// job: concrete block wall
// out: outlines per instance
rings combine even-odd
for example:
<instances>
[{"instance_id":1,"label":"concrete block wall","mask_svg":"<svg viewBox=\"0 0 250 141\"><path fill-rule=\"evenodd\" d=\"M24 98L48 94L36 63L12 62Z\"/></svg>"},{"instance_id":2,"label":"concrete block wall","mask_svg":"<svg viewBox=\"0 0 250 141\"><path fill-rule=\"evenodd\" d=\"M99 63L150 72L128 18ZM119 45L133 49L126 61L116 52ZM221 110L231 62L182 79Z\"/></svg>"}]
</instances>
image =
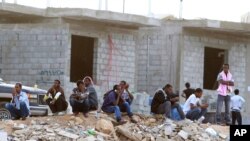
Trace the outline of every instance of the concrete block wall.
<instances>
[{"instance_id":1,"label":"concrete block wall","mask_svg":"<svg viewBox=\"0 0 250 141\"><path fill-rule=\"evenodd\" d=\"M24 85L33 86L37 84L39 88L48 89L53 83L53 79L58 79L62 81L63 86L64 82L63 78L65 70L65 49L68 44L68 31L67 25L63 24L15 24L0 24L0 47L1 51L0 60L1 67L0 76L7 81L22 82Z\"/></svg>"},{"instance_id":2,"label":"concrete block wall","mask_svg":"<svg viewBox=\"0 0 250 141\"><path fill-rule=\"evenodd\" d=\"M126 29L122 28L116 28L111 26L107 26L103 24L91 23L93 24L85 23L80 23L81 26L78 26L73 23L70 26L70 34L95 38L93 68L93 79L97 89L98 97L100 102L102 102L104 93L109 90L112 89L114 84L119 84L120 81L123 80L127 81L130 85L129 89L131 92L136 91L135 82L136 78L136 48L137 34L138 36L137 30ZM75 84L70 82L69 74L70 70L70 46L66 51L67 57L66 66L66 70L65 81L69 83L65 87L67 93L71 93L73 87L75 87ZM111 48L109 41L110 36L113 45Z\"/></svg>"},{"instance_id":3,"label":"concrete block wall","mask_svg":"<svg viewBox=\"0 0 250 141\"><path fill-rule=\"evenodd\" d=\"M180 86L183 91L185 82L190 82L192 87L196 88L198 87L203 88L204 54L204 46L216 47L226 49L228 49L228 62L230 66L230 70L234 78L235 84L235 88L239 88L243 97L246 95L246 58L247 57L246 50L248 43L240 42L232 40L222 39L211 37L193 36L185 35L184 40L183 47L184 47L182 55L183 59L182 58L183 69L182 67ZM217 95L216 91L210 90L204 90L204 97L208 98L210 103L209 112L216 112L216 105ZM223 110L224 112L224 107ZM244 118L244 113L243 116Z\"/></svg>"},{"instance_id":4,"label":"concrete block wall","mask_svg":"<svg viewBox=\"0 0 250 141\"><path fill-rule=\"evenodd\" d=\"M178 27L170 26L171 27L148 28L142 28L140 31L138 46L137 69L138 76L137 83L138 91L142 92L144 91L151 95L154 95L154 93L158 88L162 88L165 84L169 83L173 85L174 89L176 89L179 87L177 82L179 77L178 69L179 65L179 45L180 35Z\"/></svg>"}]
</instances>

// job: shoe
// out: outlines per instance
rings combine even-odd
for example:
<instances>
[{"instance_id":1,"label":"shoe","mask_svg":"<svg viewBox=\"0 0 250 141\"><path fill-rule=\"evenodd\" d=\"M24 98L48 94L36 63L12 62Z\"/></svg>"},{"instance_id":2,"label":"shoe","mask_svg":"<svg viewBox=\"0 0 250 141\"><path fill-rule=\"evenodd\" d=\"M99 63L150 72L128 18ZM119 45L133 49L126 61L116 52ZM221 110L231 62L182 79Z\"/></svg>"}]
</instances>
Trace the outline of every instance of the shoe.
<instances>
[{"instance_id":1,"label":"shoe","mask_svg":"<svg viewBox=\"0 0 250 141\"><path fill-rule=\"evenodd\" d=\"M118 122L119 125L122 125L128 122L124 120L121 120L119 121Z\"/></svg>"},{"instance_id":2,"label":"shoe","mask_svg":"<svg viewBox=\"0 0 250 141\"><path fill-rule=\"evenodd\" d=\"M84 117L87 118L88 117L88 113L83 113Z\"/></svg>"},{"instance_id":3,"label":"shoe","mask_svg":"<svg viewBox=\"0 0 250 141\"><path fill-rule=\"evenodd\" d=\"M19 120L21 118L15 117L10 118L13 120Z\"/></svg>"},{"instance_id":4,"label":"shoe","mask_svg":"<svg viewBox=\"0 0 250 141\"><path fill-rule=\"evenodd\" d=\"M80 113L78 112L74 112L73 115L76 116Z\"/></svg>"},{"instance_id":5,"label":"shoe","mask_svg":"<svg viewBox=\"0 0 250 141\"><path fill-rule=\"evenodd\" d=\"M133 118L132 118L129 120L133 123L137 123L137 121Z\"/></svg>"},{"instance_id":6,"label":"shoe","mask_svg":"<svg viewBox=\"0 0 250 141\"><path fill-rule=\"evenodd\" d=\"M202 122L205 118L206 117L202 116L197 120L198 123L202 123Z\"/></svg>"},{"instance_id":7,"label":"shoe","mask_svg":"<svg viewBox=\"0 0 250 141\"><path fill-rule=\"evenodd\" d=\"M58 116L58 112L54 112L56 113L52 113L53 116Z\"/></svg>"},{"instance_id":8,"label":"shoe","mask_svg":"<svg viewBox=\"0 0 250 141\"><path fill-rule=\"evenodd\" d=\"M58 115L61 116L65 115L67 113L64 111L60 112L58 112Z\"/></svg>"}]
</instances>

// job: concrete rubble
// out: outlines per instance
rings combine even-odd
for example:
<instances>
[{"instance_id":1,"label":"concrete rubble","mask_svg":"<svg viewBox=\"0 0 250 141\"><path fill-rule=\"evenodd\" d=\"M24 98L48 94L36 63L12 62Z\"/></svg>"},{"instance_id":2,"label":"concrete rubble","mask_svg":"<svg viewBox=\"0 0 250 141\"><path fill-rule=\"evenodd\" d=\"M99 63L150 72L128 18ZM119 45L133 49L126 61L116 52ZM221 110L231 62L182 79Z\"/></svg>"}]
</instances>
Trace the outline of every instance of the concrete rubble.
<instances>
[{"instance_id":1,"label":"concrete rubble","mask_svg":"<svg viewBox=\"0 0 250 141\"><path fill-rule=\"evenodd\" d=\"M19 120L11 121L0 121L2 125L0 131L1 135L5 135L3 140L23 141L28 140L36 141L41 140L45 141L50 140L59 140L88 141L157 141L214 141L229 140L229 128L225 126L214 125L208 124L202 124L190 121L190 120L177 121L167 120L161 116L158 115L154 116L135 115L135 117L139 122L136 124L129 122L129 119L126 115L125 118L128 122L122 125L114 124L114 120L113 115L107 115L102 113L99 119L95 118L94 114L90 114L88 118L81 116L75 117L70 115L60 116L36 117L31 117L24 121ZM227 129L222 131L221 128Z\"/></svg>"}]
</instances>

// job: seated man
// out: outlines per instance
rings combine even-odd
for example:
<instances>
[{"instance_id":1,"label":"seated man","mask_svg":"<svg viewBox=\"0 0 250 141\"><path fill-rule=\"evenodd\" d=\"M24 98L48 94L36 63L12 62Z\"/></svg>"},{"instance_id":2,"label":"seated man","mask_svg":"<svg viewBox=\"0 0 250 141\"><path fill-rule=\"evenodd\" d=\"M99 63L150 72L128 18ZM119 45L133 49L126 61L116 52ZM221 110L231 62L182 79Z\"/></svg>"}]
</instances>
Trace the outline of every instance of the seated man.
<instances>
[{"instance_id":1,"label":"seated man","mask_svg":"<svg viewBox=\"0 0 250 141\"><path fill-rule=\"evenodd\" d=\"M190 119L191 120L197 120L201 122L203 122L201 121L205 118L204 115L206 114L207 110L208 104L200 104L200 102L199 102L202 95L202 91L203 92L201 88L197 88L195 91L195 94L192 94L186 101L184 105L183 110L186 116L186 118Z\"/></svg>"},{"instance_id":2,"label":"seated man","mask_svg":"<svg viewBox=\"0 0 250 141\"><path fill-rule=\"evenodd\" d=\"M131 122L137 123L136 122L133 118L132 119L133 113L131 112L130 105L129 106L128 102L124 102L121 98L121 89L119 85L115 85L113 88L113 90L111 91L106 95L101 109L105 112L110 113L115 113L115 115L116 119L119 124L123 124L127 122L123 120L122 121L120 107L118 106L120 102L122 103L121 105L126 107L126 109L127 113L131 120Z\"/></svg>"},{"instance_id":3,"label":"seated man","mask_svg":"<svg viewBox=\"0 0 250 141\"><path fill-rule=\"evenodd\" d=\"M84 77L83 81L87 90L89 94L88 96L89 104L89 110L97 110L98 108L98 102L97 93L93 85L94 85L92 78L88 76Z\"/></svg>"},{"instance_id":4,"label":"seated man","mask_svg":"<svg viewBox=\"0 0 250 141\"><path fill-rule=\"evenodd\" d=\"M61 112L66 111L66 110L68 106L68 104L66 100L65 99L64 91L63 90L61 86L60 85L60 81L58 80L54 80L54 84L48 91L44 98L44 100L49 106L53 114L54 115L58 115L60 111Z\"/></svg>"},{"instance_id":5,"label":"seated man","mask_svg":"<svg viewBox=\"0 0 250 141\"><path fill-rule=\"evenodd\" d=\"M30 110L28 97L26 93L22 91L22 84L20 83L16 83L12 93L12 99L11 103L7 103L5 106L6 109L10 112L13 119L17 119L22 118L20 119L24 120L29 116Z\"/></svg>"},{"instance_id":6,"label":"seated man","mask_svg":"<svg viewBox=\"0 0 250 141\"><path fill-rule=\"evenodd\" d=\"M75 116L79 114L79 112L82 112L85 117L88 117L87 112L88 114L89 107L88 96L88 92L82 80L78 80L77 83L77 87L73 89L73 93L70 97L70 104L72 107L72 112L73 112Z\"/></svg>"},{"instance_id":7,"label":"seated man","mask_svg":"<svg viewBox=\"0 0 250 141\"><path fill-rule=\"evenodd\" d=\"M129 105L131 105L134 98L133 96L128 89L129 88L129 84L125 81L123 81L125 80L121 81L119 85L120 85L122 93L121 96L121 98L125 101L129 103Z\"/></svg>"},{"instance_id":8,"label":"seated man","mask_svg":"<svg viewBox=\"0 0 250 141\"><path fill-rule=\"evenodd\" d=\"M165 117L170 118L171 118L171 109L176 108L181 118L182 119L186 118L185 117L184 113L181 107L177 102L179 98L179 96L175 94L173 94L172 86L170 84L166 84L162 89L157 90L153 98L151 106L151 112L155 114L165 114Z\"/></svg>"}]
</instances>

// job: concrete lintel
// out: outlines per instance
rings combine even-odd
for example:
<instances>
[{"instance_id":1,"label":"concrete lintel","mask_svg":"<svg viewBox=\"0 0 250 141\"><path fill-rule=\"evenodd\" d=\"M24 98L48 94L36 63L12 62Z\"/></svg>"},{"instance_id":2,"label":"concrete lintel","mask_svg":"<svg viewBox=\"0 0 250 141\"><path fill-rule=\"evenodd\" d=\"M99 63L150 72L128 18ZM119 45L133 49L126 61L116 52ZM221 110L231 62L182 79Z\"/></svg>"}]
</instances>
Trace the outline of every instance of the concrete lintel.
<instances>
[{"instance_id":1,"label":"concrete lintel","mask_svg":"<svg viewBox=\"0 0 250 141\"><path fill-rule=\"evenodd\" d=\"M182 27L185 29L196 29L208 31L222 32L227 33L238 34L245 35L249 36L250 34L250 24L243 23L229 22L225 21L207 20L191 20L187 21L183 21L182 23Z\"/></svg>"},{"instance_id":2,"label":"concrete lintel","mask_svg":"<svg viewBox=\"0 0 250 141\"><path fill-rule=\"evenodd\" d=\"M13 4L3 3L5 4L0 5L0 16L5 18L12 17L16 15L22 16L27 18L37 16L37 17L52 18L60 17L63 18L71 18L77 20L89 20L97 22L105 22L122 25L127 25L131 26L144 27L161 26L161 20L150 18L143 16L128 14L119 13L115 12L107 11L96 10L77 8L50 8L42 9L31 7Z\"/></svg>"}]
</instances>

